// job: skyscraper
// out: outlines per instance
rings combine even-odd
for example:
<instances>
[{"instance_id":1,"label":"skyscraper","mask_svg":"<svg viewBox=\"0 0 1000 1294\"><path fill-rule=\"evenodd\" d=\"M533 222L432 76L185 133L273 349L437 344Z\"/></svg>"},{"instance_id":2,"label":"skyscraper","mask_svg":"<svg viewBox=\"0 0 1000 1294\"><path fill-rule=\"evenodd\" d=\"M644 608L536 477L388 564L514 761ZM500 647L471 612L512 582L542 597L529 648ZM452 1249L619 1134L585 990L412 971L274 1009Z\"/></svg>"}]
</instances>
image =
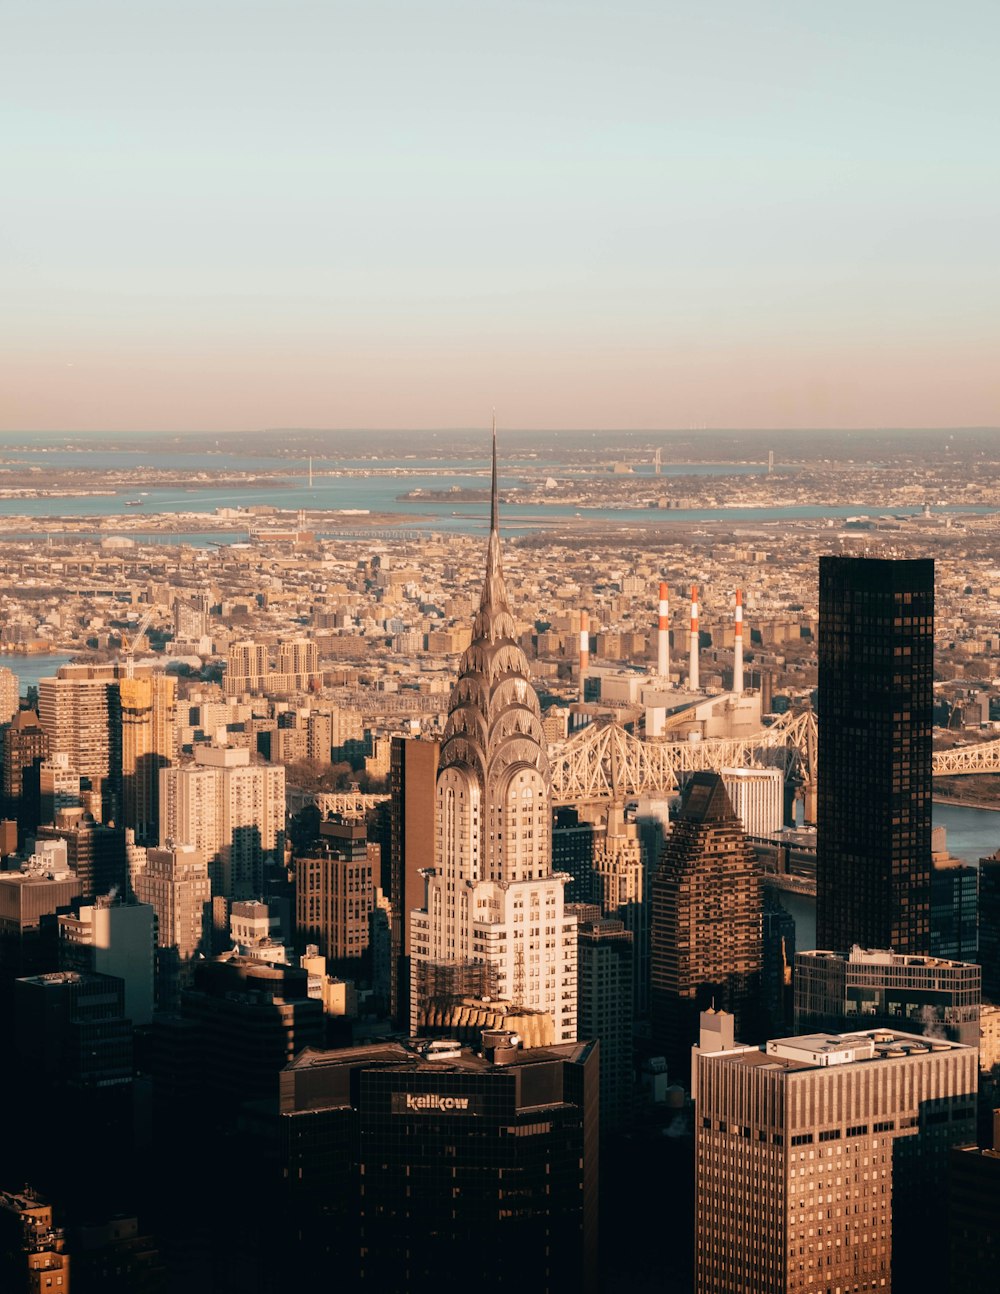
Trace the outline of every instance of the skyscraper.
<instances>
[{"instance_id":1,"label":"skyscraper","mask_svg":"<svg viewBox=\"0 0 1000 1294\"><path fill-rule=\"evenodd\" d=\"M194 959L207 945L207 912L211 899L211 890L206 859L194 845L169 845L164 848L152 848L146 851L145 863L132 882L137 901L155 909L157 943L155 961L157 1005L164 1009L176 1009L181 991L187 984Z\"/></svg>"},{"instance_id":2,"label":"skyscraper","mask_svg":"<svg viewBox=\"0 0 1000 1294\"><path fill-rule=\"evenodd\" d=\"M940 1194L945 1188L949 1148L974 1140L977 1064L976 1049L879 1029L847 1034L818 1034L771 1040L763 1048L739 1047L696 1052L695 1294L781 1294L785 1291L816 1291L939 1290L947 1247L940 1221Z\"/></svg>"},{"instance_id":3,"label":"skyscraper","mask_svg":"<svg viewBox=\"0 0 1000 1294\"><path fill-rule=\"evenodd\" d=\"M80 882L82 897L92 899L112 891L125 892L128 884L128 876L124 833L123 829L99 823L81 808L59 810L54 825L44 824L37 829L36 844L46 841L65 841L68 865Z\"/></svg>"},{"instance_id":4,"label":"skyscraper","mask_svg":"<svg viewBox=\"0 0 1000 1294\"><path fill-rule=\"evenodd\" d=\"M700 771L691 778L684 791L679 815L668 838L659 870L652 881L652 927L651 1022L654 1042L666 1055L672 1076L686 1081L690 1046L698 1040L698 1011L713 1005L735 1015L738 1036L754 1036L752 1015L759 992L762 952L760 871L718 774Z\"/></svg>"},{"instance_id":5,"label":"skyscraper","mask_svg":"<svg viewBox=\"0 0 1000 1294\"><path fill-rule=\"evenodd\" d=\"M883 950L864 950L855 946L846 954L817 950L799 953L795 958L794 977L795 1030L801 1032L852 1027L859 1023L867 1027L902 1028L934 1038L942 1038L972 1046L979 1046L981 1006L980 968L973 964L916 955L898 954Z\"/></svg>"},{"instance_id":6,"label":"skyscraper","mask_svg":"<svg viewBox=\"0 0 1000 1294\"><path fill-rule=\"evenodd\" d=\"M843 951L855 944L905 953L930 951L932 725L934 565L931 559L899 560L830 556L820 558L819 645L817 875L817 945Z\"/></svg>"},{"instance_id":7,"label":"skyscraper","mask_svg":"<svg viewBox=\"0 0 1000 1294\"><path fill-rule=\"evenodd\" d=\"M49 739L35 712L30 710L21 710L16 713L9 725L3 726L2 786L4 815L17 818L20 837L39 825L40 797L38 766L49 754Z\"/></svg>"},{"instance_id":8,"label":"skyscraper","mask_svg":"<svg viewBox=\"0 0 1000 1294\"><path fill-rule=\"evenodd\" d=\"M602 1136L618 1131L630 1122L633 1107L634 1067L633 982L634 938L621 920L603 918L597 905L573 905L579 928L578 959L578 996L579 1030L583 1038L598 1040L600 1049L600 1128Z\"/></svg>"},{"instance_id":9,"label":"skyscraper","mask_svg":"<svg viewBox=\"0 0 1000 1294\"><path fill-rule=\"evenodd\" d=\"M389 1041L333 1051L301 1050L280 1075L280 1130L284 1208L272 1211L260 1238L271 1242L274 1223L287 1218L291 1233L277 1241L285 1281L276 1288L309 1288L323 1270L336 1270L338 1287L432 1294L451 1273L485 1291L518 1289L530 1294L596 1291L598 1280L598 1047L589 1041L528 1050L511 1046L510 1034L486 1034L482 1054L457 1047L437 1052Z\"/></svg>"},{"instance_id":10,"label":"skyscraper","mask_svg":"<svg viewBox=\"0 0 1000 1294\"><path fill-rule=\"evenodd\" d=\"M979 936L978 959L982 969L982 991L984 999L992 1003L1000 1003L1000 849L991 856L979 860Z\"/></svg>"},{"instance_id":11,"label":"skyscraper","mask_svg":"<svg viewBox=\"0 0 1000 1294\"><path fill-rule=\"evenodd\" d=\"M174 753L174 725L176 680L174 676L159 673L151 676L120 679L119 684L122 731L121 747L122 769L122 825L133 828L139 844L152 844L157 840L159 809L159 770L171 764Z\"/></svg>"},{"instance_id":12,"label":"skyscraper","mask_svg":"<svg viewBox=\"0 0 1000 1294\"><path fill-rule=\"evenodd\" d=\"M48 737L50 754L67 754L71 768L90 782L90 788L101 797L103 821L116 820L120 786L121 757L120 736L121 732L119 683L112 665L66 665L59 668L56 678L42 678L39 683L39 716L41 725Z\"/></svg>"},{"instance_id":13,"label":"skyscraper","mask_svg":"<svg viewBox=\"0 0 1000 1294\"><path fill-rule=\"evenodd\" d=\"M996 1289L998 1269L1000 1265L1000 1111L994 1111L991 1148L985 1149L970 1145L952 1150L949 1180L948 1234L951 1250L951 1294L991 1294Z\"/></svg>"},{"instance_id":14,"label":"skyscraper","mask_svg":"<svg viewBox=\"0 0 1000 1294\"><path fill-rule=\"evenodd\" d=\"M257 898L262 895L265 857L281 859L283 852L285 807L285 767L266 763L252 763L247 748L197 747L194 764L160 770L160 843L163 848L171 841L194 845L204 853L209 865L213 894L233 899Z\"/></svg>"},{"instance_id":15,"label":"skyscraper","mask_svg":"<svg viewBox=\"0 0 1000 1294\"><path fill-rule=\"evenodd\" d=\"M460 674L451 695L436 784L436 835L433 873L427 877L425 908L412 912L411 1030L418 1032L423 1011L438 994L435 971L441 967L443 979L453 982L456 968L470 971L474 996L494 996L518 1006L545 1012L551 1017L556 1043L576 1039L576 921L564 911L564 887L569 878L551 868L551 783L540 710L509 603L501 565L495 439L494 434L491 517L485 581L469 647L461 659ZM475 976L482 968L482 987L475 989Z\"/></svg>"},{"instance_id":16,"label":"skyscraper","mask_svg":"<svg viewBox=\"0 0 1000 1294\"><path fill-rule=\"evenodd\" d=\"M57 916L60 969L93 972L121 979L124 986L124 1014L136 1025L150 1024L154 1003L154 986L155 908L145 903L124 903L110 896L102 896L89 903L80 900L72 903L72 910Z\"/></svg>"},{"instance_id":17,"label":"skyscraper","mask_svg":"<svg viewBox=\"0 0 1000 1294\"><path fill-rule=\"evenodd\" d=\"M319 841L314 849L295 859L296 930L301 943L316 944L321 955L334 964L338 974L359 974L361 959L367 957L370 939L370 921L375 902L375 882L372 863L367 846L365 821L321 821Z\"/></svg>"},{"instance_id":18,"label":"skyscraper","mask_svg":"<svg viewBox=\"0 0 1000 1294\"><path fill-rule=\"evenodd\" d=\"M392 736L390 756L391 813L389 850L392 951L392 979L391 998L393 1018L403 1020L409 1011L410 960L411 944L409 913L422 902L424 884L421 871L434 866L435 786L440 746L438 741Z\"/></svg>"},{"instance_id":19,"label":"skyscraper","mask_svg":"<svg viewBox=\"0 0 1000 1294\"><path fill-rule=\"evenodd\" d=\"M433 867L435 831L435 781L437 777L437 760L441 747L440 742L393 736L389 762L389 786L392 792L391 833L389 840L389 897L392 903L392 1017L401 1021L410 1010L410 913L423 900L423 869Z\"/></svg>"},{"instance_id":20,"label":"skyscraper","mask_svg":"<svg viewBox=\"0 0 1000 1294\"><path fill-rule=\"evenodd\" d=\"M19 679L8 667L0 667L0 724L4 724L13 720L19 709Z\"/></svg>"},{"instance_id":21,"label":"skyscraper","mask_svg":"<svg viewBox=\"0 0 1000 1294\"><path fill-rule=\"evenodd\" d=\"M598 833L594 846L593 873L599 890L602 915L613 921L621 921L632 937L633 1010L637 1016L645 1017L648 1007L648 991L650 968L650 904L645 862L637 828L632 818L626 818L623 805L616 801L608 806L605 831ZM587 1032L586 1037L597 1036Z\"/></svg>"}]
</instances>

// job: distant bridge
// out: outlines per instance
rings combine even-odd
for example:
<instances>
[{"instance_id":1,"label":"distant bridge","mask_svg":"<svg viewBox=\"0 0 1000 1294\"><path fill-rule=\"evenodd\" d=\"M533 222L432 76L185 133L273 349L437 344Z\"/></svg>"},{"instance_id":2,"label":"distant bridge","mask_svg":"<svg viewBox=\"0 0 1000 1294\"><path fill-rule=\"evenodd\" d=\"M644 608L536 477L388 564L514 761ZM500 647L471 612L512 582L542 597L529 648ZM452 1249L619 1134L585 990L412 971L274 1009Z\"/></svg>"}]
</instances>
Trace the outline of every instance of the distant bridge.
<instances>
[{"instance_id":1,"label":"distant bridge","mask_svg":"<svg viewBox=\"0 0 1000 1294\"><path fill-rule=\"evenodd\" d=\"M935 776L969 775L987 773L1000 773L1000 739L967 746L957 747L935 752L933 759L933 772Z\"/></svg>"},{"instance_id":2,"label":"distant bridge","mask_svg":"<svg viewBox=\"0 0 1000 1294\"><path fill-rule=\"evenodd\" d=\"M554 804L564 804L618 799L631 795L664 795L678 789L678 776L701 770L719 771L728 767L780 767L786 779L804 786L807 796L815 784L816 756L816 722L811 711L796 715L781 716L773 725L744 738L670 742L642 740L614 722L589 725L567 741L549 746Z\"/></svg>"},{"instance_id":3,"label":"distant bridge","mask_svg":"<svg viewBox=\"0 0 1000 1294\"><path fill-rule=\"evenodd\" d=\"M549 744L553 805L598 802L639 795L662 796L677 790L681 778L692 772L737 767L780 768L786 780L795 783L806 800L806 820L815 821L814 803L817 767L817 728L815 715L811 712L781 716L774 724L744 738L670 742L640 739L616 722L592 723L566 741ZM933 776L946 776L1000 773L1000 739L936 752L933 756ZM318 793L315 800L323 813L363 814L387 798L387 794Z\"/></svg>"}]
</instances>

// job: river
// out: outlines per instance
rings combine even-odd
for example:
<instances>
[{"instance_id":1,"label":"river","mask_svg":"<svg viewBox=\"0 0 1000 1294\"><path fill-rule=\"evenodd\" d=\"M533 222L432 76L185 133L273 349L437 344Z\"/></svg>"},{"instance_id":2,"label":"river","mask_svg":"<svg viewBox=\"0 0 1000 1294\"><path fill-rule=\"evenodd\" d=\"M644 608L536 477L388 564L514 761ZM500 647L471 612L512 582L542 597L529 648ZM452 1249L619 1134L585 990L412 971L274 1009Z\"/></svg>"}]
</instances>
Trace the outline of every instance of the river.
<instances>
[{"instance_id":1,"label":"river","mask_svg":"<svg viewBox=\"0 0 1000 1294\"><path fill-rule=\"evenodd\" d=\"M314 458L311 488L306 461L266 455L225 452L194 453L182 447L166 449L147 445L131 450L48 447L5 446L0 437L0 488L6 471L34 469L33 485L43 490L56 474L72 470L127 470L137 474L130 484L107 494L0 498L0 517L50 519L52 532L60 530L59 519L128 516L135 522L145 515L194 515L264 504L288 511L325 512L353 509L404 516L410 528L462 533L482 532L487 526L488 504L400 497L415 489L438 491L484 489L488 483L486 463L476 472L468 459L399 455L378 459ZM582 507L572 502L547 504L524 502L509 505L503 532L512 536L572 518L640 525L724 521L737 524L806 520L841 521L852 516L917 515L922 508L831 504L764 507L742 506L660 510L633 506ZM606 465L569 466L545 455L522 455L501 464L500 487L506 491L522 484L525 470L537 475L550 469L555 480L578 482L592 493L596 482L610 479ZM255 484L233 487L205 482L204 486L142 487L141 469L181 474L235 470L281 479L283 485ZM660 478L751 476L765 472L757 462L664 463ZM654 479L650 463L635 465L636 490L647 496ZM989 513L996 510L984 505L937 505L935 512ZM236 522L230 536L214 536L223 543L246 535ZM115 533L104 527L101 538Z\"/></svg>"}]
</instances>

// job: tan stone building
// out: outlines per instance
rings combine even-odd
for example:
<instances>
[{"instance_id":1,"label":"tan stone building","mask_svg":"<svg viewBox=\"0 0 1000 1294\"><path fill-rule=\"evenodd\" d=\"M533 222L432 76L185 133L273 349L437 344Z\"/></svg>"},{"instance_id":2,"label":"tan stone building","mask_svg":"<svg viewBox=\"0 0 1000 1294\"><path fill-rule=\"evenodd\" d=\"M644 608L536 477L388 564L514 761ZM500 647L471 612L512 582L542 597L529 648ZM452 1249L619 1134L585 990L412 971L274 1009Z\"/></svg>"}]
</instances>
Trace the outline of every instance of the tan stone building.
<instances>
[{"instance_id":1,"label":"tan stone building","mask_svg":"<svg viewBox=\"0 0 1000 1294\"><path fill-rule=\"evenodd\" d=\"M941 1289L935 1270L945 1248L940 1242L939 1192L944 1189L950 1147L975 1141L977 1058L976 1049L883 1029L847 1034L815 1034L769 1041L763 1048L734 1046L717 1052L696 1049L693 1062L696 1105L695 1294L781 1294L785 1291L822 1291L826 1294L897 1289ZM936 1216L938 1239L929 1240Z\"/></svg>"}]
</instances>

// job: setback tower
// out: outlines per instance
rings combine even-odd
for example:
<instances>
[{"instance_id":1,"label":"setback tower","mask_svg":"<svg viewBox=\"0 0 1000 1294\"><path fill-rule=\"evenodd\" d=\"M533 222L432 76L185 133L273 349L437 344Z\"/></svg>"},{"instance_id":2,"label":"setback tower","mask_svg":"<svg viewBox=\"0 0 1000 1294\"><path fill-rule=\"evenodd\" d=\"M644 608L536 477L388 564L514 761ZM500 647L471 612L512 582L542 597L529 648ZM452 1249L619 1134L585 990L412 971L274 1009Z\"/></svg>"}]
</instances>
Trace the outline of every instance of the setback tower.
<instances>
[{"instance_id":1,"label":"setback tower","mask_svg":"<svg viewBox=\"0 0 1000 1294\"><path fill-rule=\"evenodd\" d=\"M551 870L551 777L539 706L508 600L501 562L494 430L491 520L485 580L471 643L462 658L459 677L451 694L435 789L436 820L434 866L426 872L425 906L411 915L411 1032L453 1027L448 1013L462 1000L504 1002L550 1016L553 1042L568 1042L576 1039L576 919L564 912L564 887L571 877Z\"/></svg>"}]
</instances>

